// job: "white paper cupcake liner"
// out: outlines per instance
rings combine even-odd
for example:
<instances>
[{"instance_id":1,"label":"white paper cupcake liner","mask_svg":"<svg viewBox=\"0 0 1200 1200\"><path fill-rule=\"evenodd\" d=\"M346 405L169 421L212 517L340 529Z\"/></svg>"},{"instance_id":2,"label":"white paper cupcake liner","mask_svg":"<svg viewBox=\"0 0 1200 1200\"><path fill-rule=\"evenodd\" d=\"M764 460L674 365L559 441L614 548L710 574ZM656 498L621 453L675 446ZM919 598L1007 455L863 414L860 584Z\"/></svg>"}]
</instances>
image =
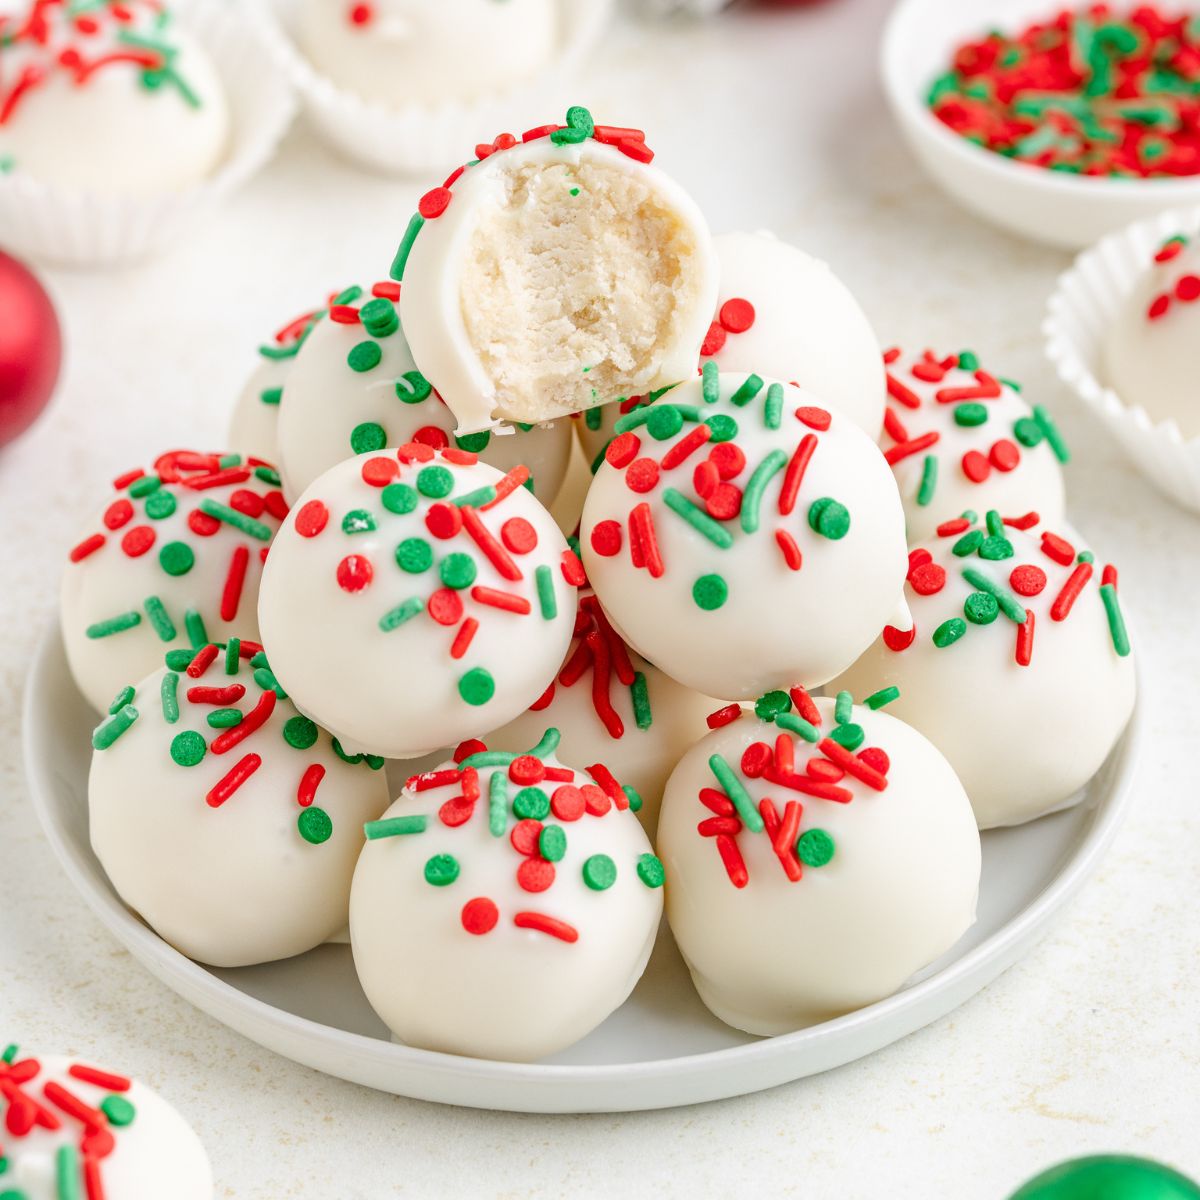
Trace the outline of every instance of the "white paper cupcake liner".
<instances>
[{"instance_id":1,"label":"white paper cupcake liner","mask_svg":"<svg viewBox=\"0 0 1200 1200\"><path fill-rule=\"evenodd\" d=\"M1156 249L1171 235L1181 232L1194 235L1200 228L1200 209L1173 210L1136 223L1105 238L1077 258L1073 266L1060 277L1043 323L1046 354L1061 378L1091 408L1142 473L1181 506L1200 512L1200 438L1185 439L1174 420L1156 421L1141 407L1127 404L1103 382L1102 347L1124 300L1144 273Z\"/></svg>"},{"instance_id":2,"label":"white paper cupcake liner","mask_svg":"<svg viewBox=\"0 0 1200 1200\"><path fill-rule=\"evenodd\" d=\"M49 186L16 171L0 177L0 240L5 248L30 259L71 266L105 266L142 258L174 243L265 164L289 126L297 107L286 75L275 67L258 22L247 20L243 6L235 0L192 0L179 8L178 19L207 50L226 89L231 118L231 142L225 160L208 180L179 192L144 198L103 195Z\"/></svg>"},{"instance_id":3,"label":"white paper cupcake liner","mask_svg":"<svg viewBox=\"0 0 1200 1200\"><path fill-rule=\"evenodd\" d=\"M298 0L266 0L261 14L274 54L300 93L305 113L321 137L335 149L369 170L391 175L414 175L447 172L463 162L476 144L505 130L517 133L560 117L566 105L580 99L570 94L573 81L602 34L611 13L614 0L560 0L562 37L555 60L530 80L469 102L453 101L395 109L367 101L343 89L317 72L298 48L291 34Z\"/></svg>"}]
</instances>

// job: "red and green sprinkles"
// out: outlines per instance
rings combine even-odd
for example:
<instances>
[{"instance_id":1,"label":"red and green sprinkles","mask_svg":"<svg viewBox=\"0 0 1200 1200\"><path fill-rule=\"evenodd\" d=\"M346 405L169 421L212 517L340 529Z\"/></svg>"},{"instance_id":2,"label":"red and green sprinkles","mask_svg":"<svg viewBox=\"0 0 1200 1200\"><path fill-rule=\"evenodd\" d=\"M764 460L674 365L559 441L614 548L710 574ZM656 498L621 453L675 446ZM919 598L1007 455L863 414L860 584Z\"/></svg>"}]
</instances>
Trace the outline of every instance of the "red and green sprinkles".
<instances>
[{"instance_id":1,"label":"red and green sprinkles","mask_svg":"<svg viewBox=\"0 0 1200 1200\"><path fill-rule=\"evenodd\" d=\"M1156 293L1147 309L1147 320L1160 321L1176 304L1191 305L1200 299L1200 276L1190 270L1178 276L1166 289ZM1189 238L1182 234L1176 234L1162 242L1154 256L1155 265L1164 265L1178 258L1189 243Z\"/></svg>"}]
</instances>

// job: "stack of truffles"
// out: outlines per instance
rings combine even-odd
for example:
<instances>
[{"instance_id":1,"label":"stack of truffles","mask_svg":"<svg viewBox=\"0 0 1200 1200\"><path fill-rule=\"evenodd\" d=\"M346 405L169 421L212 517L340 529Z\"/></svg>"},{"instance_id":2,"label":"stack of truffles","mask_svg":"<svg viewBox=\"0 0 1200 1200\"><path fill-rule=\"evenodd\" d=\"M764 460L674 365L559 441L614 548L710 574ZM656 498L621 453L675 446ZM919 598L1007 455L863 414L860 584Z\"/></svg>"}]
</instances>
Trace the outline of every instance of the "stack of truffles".
<instances>
[{"instance_id":1,"label":"stack of truffles","mask_svg":"<svg viewBox=\"0 0 1200 1200\"><path fill-rule=\"evenodd\" d=\"M824 264L764 233L712 237L695 202L656 166L642 131L601 125L579 106L558 123L485 142L398 227L395 261L285 326L269 344L234 413L230 453L175 451L120 477L70 555L63 586L62 631L78 686L100 712L90 784L91 843L122 900L174 947L201 962L232 967L298 955L348 930L363 991L395 1036L411 1046L488 1058L535 1061L581 1039L629 997L667 920L703 1000L720 1019L754 1034L784 1033L882 999L949 949L973 923L980 876L980 828L1024 822L1076 801L1119 737L1134 705L1134 671L1113 569L1064 522L1063 441L1048 412L970 353L882 351L853 297ZM390 795L384 765L405 785Z\"/></svg>"}]
</instances>

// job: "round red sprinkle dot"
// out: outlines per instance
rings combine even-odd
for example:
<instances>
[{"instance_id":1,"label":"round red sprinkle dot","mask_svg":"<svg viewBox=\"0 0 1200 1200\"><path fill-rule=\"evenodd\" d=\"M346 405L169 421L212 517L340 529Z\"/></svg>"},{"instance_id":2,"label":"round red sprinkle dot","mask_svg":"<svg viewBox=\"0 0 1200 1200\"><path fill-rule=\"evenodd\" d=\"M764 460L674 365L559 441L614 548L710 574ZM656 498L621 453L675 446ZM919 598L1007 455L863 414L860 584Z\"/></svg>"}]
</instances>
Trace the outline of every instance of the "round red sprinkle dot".
<instances>
[{"instance_id":1,"label":"round red sprinkle dot","mask_svg":"<svg viewBox=\"0 0 1200 1200\"><path fill-rule=\"evenodd\" d=\"M718 470L714 464L706 460L695 468L693 475L693 488L701 499L707 498L718 485L720 478Z\"/></svg>"},{"instance_id":2,"label":"round red sprinkle dot","mask_svg":"<svg viewBox=\"0 0 1200 1200\"><path fill-rule=\"evenodd\" d=\"M509 777L513 782L525 785L533 785L542 781L546 775L546 768L540 760L530 755L520 755L510 763L508 770Z\"/></svg>"},{"instance_id":3,"label":"round red sprinkle dot","mask_svg":"<svg viewBox=\"0 0 1200 1200\"><path fill-rule=\"evenodd\" d=\"M352 24L362 26L370 23L373 18L374 13L371 5L367 3L357 3L351 6L349 14L349 19Z\"/></svg>"},{"instance_id":4,"label":"round red sprinkle dot","mask_svg":"<svg viewBox=\"0 0 1200 1200\"><path fill-rule=\"evenodd\" d=\"M720 479L726 481L733 479L745 468L746 460L744 452L733 442L724 442L713 447L709 452L708 459L716 468Z\"/></svg>"},{"instance_id":5,"label":"round red sprinkle dot","mask_svg":"<svg viewBox=\"0 0 1200 1200\"><path fill-rule=\"evenodd\" d=\"M425 519L426 527L433 536L445 540L451 539L457 535L461 529L463 522L461 511L457 506L440 502L432 505L426 514Z\"/></svg>"},{"instance_id":6,"label":"round red sprinkle dot","mask_svg":"<svg viewBox=\"0 0 1200 1200\"><path fill-rule=\"evenodd\" d=\"M426 219L436 219L446 210L452 197L451 191L443 185L432 189L420 198L418 205L418 212Z\"/></svg>"},{"instance_id":7,"label":"round red sprinkle dot","mask_svg":"<svg viewBox=\"0 0 1200 1200\"><path fill-rule=\"evenodd\" d=\"M628 487L636 493L646 493L652 491L657 485L660 473L658 463L652 459L644 457L635 460L629 466L625 475L625 481Z\"/></svg>"},{"instance_id":8,"label":"round red sprinkle dot","mask_svg":"<svg viewBox=\"0 0 1200 1200\"><path fill-rule=\"evenodd\" d=\"M910 573L915 568L924 564L932 561L932 554L927 548L919 547L910 551L908 561Z\"/></svg>"},{"instance_id":9,"label":"round red sprinkle dot","mask_svg":"<svg viewBox=\"0 0 1200 1200\"><path fill-rule=\"evenodd\" d=\"M154 544L156 537L154 530L147 526L135 526L124 535L121 541L121 548L128 557L139 557L147 552Z\"/></svg>"},{"instance_id":10,"label":"round red sprinkle dot","mask_svg":"<svg viewBox=\"0 0 1200 1200\"><path fill-rule=\"evenodd\" d=\"M463 602L460 595L456 590L449 588L440 588L433 592L426 604L426 609L430 617L438 623L444 626L453 626L463 617Z\"/></svg>"},{"instance_id":11,"label":"round red sprinkle dot","mask_svg":"<svg viewBox=\"0 0 1200 1200\"><path fill-rule=\"evenodd\" d=\"M741 759L741 769L748 778L759 778L771 764L772 756L771 748L767 743L759 741L751 744L744 752Z\"/></svg>"},{"instance_id":12,"label":"round red sprinkle dot","mask_svg":"<svg viewBox=\"0 0 1200 1200\"><path fill-rule=\"evenodd\" d=\"M510 834L510 842L514 849L521 855L528 856L536 854L542 829L542 823L536 819L526 818L517 822Z\"/></svg>"},{"instance_id":13,"label":"round red sprinkle dot","mask_svg":"<svg viewBox=\"0 0 1200 1200\"><path fill-rule=\"evenodd\" d=\"M610 810L612 802L609 796L600 788L593 784L586 784L580 789L584 799L586 810L590 815L603 816Z\"/></svg>"},{"instance_id":14,"label":"round red sprinkle dot","mask_svg":"<svg viewBox=\"0 0 1200 1200\"><path fill-rule=\"evenodd\" d=\"M297 512L295 518L295 528L298 534L307 538L315 537L322 532L328 523L329 513L325 504L319 500L309 500Z\"/></svg>"},{"instance_id":15,"label":"round red sprinkle dot","mask_svg":"<svg viewBox=\"0 0 1200 1200\"><path fill-rule=\"evenodd\" d=\"M718 353L725 345L727 338L727 331L715 320L710 326L702 345L700 353L702 357L710 357Z\"/></svg>"},{"instance_id":16,"label":"round red sprinkle dot","mask_svg":"<svg viewBox=\"0 0 1200 1200\"><path fill-rule=\"evenodd\" d=\"M569 822L580 819L585 811L585 801L581 789L573 785L565 784L555 790L551 797L551 809L553 813L559 820Z\"/></svg>"},{"instance_id":17,"label":"round red sprinkle dot","mask_svg":"<svg viewBox=\"0 0 1200 1200\"><path fill-rule=\"evenodd\" d=\"M722 483L717 485L705 499L705 506L708 514L717 520L726 521L735 519L740 513L743 495L742 491L733 484Z\"/></svg>"},{"instance_id":18,"label":"round red sprinkle dot","mask_svg":"<svg viewBox=\"0 0 1200 1200\"><path fill-rule=\"evenodd\" d=\"M367 458L361 469L361 476L364 482L371 486L382 488L393 481L399 473L399 462L389 457L382 457Z\"/></svg>"},{"instance_id":19,"label":"round red sprinkle dot","mask_svg":"<svg viewBox=\"0 0 1200 1200\"><path fill-rule=\"evenodd\" d=\"M1176 284L1175 293L1178 299L1184 302L1193 302L1200 298L1200 277L1193 274L1188 274L1181 277Z\"/></svg>"},{"instance_id":20,"label":"round red sprinkle dot","mask_svg":"<svg viewBox=\"0 0 1200 1200\"><path fill-rule=\"evenodd\" d=\"M599 556L610 557L617 555L622 547L623 537L621 525L616 520L606 519L598 523L593 529L590 536L591 547Z\"/></svg>"},{"instance_id":21,"label":"round red sprinkle dot","mask_svg":"<svg viewBox=\"0 0 1200 1200\"><path fill-rule=\"evenodd\" d=\"M828 430L831 424L831 415L824 409L813 406L803 406L795 410L795 416L805 425L819 432Z\"/></svg>"},{"instance_id":22,"label":"round red sprinkle dot","mask_svg":"<svg viewBox=\"0 0 1200 1200\"><path fill-rule=\"evenodd\" d=\"M261 516L266 507L266 502L264 497L248 489L238 488L230 495L228 500L229 506L239 512L254 518Z\"/></svg>"},{"instance_id":23,"label":"round red sprinkle dot","mask_svg":"<svg viewBox=\"0 0 1200 1200\"><path fill-rule=\"evenodd\" d=\"M489 933L497 924L499 915L497 907L491 899L478 897L467 902L462 909L461 918L463 927L469 934L480 935Z\"/></svg>"},{"instance_id":24,"label":"round red sprinkle dot","mask_svg":"<svg viewBox=\"0 0 1200 1200\"><path fill-rule=\"evenodd\" d=\"M1047 584L1047 577L1045 571L1034 564L1026 564L1015 567L1010 574L1009 582L1014 592L1021 596L1030 597L1040 594L1045 588Z\"/></svg>"},{"instance_id":25,"label":"round red sprinkle dot","mask_svg":"<svg viewBox=\"0 0 1200 1200\"><path fill-rule=\"evenodd\" d=\"M221 522L208 514L197 509L188 514L187 523L192 532L199 536L206 537L212 536L219 530Z\"/></svg>"},{"instance_id":26,"label":"round red sprinkle dot","mask_svg":"<svg viewBox=\"0 0 1200 1200\"><path fill-rule=\"evenodd\" d=\"M412 436L412 440L417 443L429 446L435 449L446 449L449 445L449 438L445 431L438 426L428 425L416 430Z\"/></svg>"},{"instance_id":27,"label":"round red sprinkle dot","mask_svg":"<svg viewBox=\"0 0 1200 1200\"><path fill-rule=\"evenodd\" d=\"M487 744L478 739L469 739L460 743L454 751L453 758L456 763L460 763L466 758L477 753L486 752Z\"/></svg>"},{"instance_id":28,"label":"round red sprinkle dot","mask_svg":"<svg viewBox=\"0 0 1200 1200\"><path fill-rule=\"evenodd\" d=\"M1170 297L1165 294L1161 294L1152 301L1147 312L1149 319L1154 320L1161 318L1167 312L1170 305Z\"/></svg>"},{"instance_id":29,"label":"round red sprinkle dot","mask_svg":"<svg viewBox=\"0 0 1200 1200\"><path fill-rule=\"evenodd\" d=\"M905 631L900 630L895 627L888 625L883 630L883 640L888 649L894 652L903 651L915 641L916 632L915 625L912 629Z\"/></svg>"},{"instance_id":30,"label":"round red sprinkle dot","mask_svg":"<svg viewBox=\"0 0 1200 1200\"><path fill-rule=\"evenodd\" d=\"M755 318L755 310L753 306L748 300L741 298L734 298L725 302L720 309L719 318L720 324L728 331L736 334L744 332L753 325Z\"/></svg>"},{"instance_id":31,"label":"round red sprinkle dot","mask_svg":"<svg viewBox=\"0 0 1200 1200\"><path fill-rule=\"evenodd\" d=\"M282 521L287 515L289 507L281 491L276 489L268 492L264 498L266 511L278 521Z\"/></svg>"},{"instance_id":32,"label":"round red sprinkle dot","mask_svg":"<svg viewBox=\"0 0 1200 1200\"><path fill-rule=\"evenodd\" d=\"M534 893L545 891L553 884L556 872L553 864L543 859L537 858L530 858L521 864L516 873L517 883L523 890Z\"/></svg>"},{"instance_id":33,"label":"round red sprinkle dot","mask_svg":"<svg viewBox=\"0 0 1200 1200\"><path fill-rule=\"evenodd\" d=\"M989 458L992 465L999 471L1008 472L1016 468L1020 461L1020 451L1015 443L1007 439L1000 439L991 447Z\"/></svg>"},{"instance_id":34,"label":"round red sprinkle dot","mask_svg":"<svg viewBox=\"0 0 1200 1200\"><path fill-rule=\"evenodd\" d=\"M627 431L618 435L610 442L605 451L605 459L612 466L619 469L625 467L634 460L640 448L640 439L631 431Z\"/></svg>"},{"instance_id":35,"label":"round red sprinkle dot","mask_svg":"<svg viewBox=\"0 0 1200 1200\"><path fill-rule=\"evenodd\" d=\"M962 469L967 478L975 483L981 483L988 478L991 470L991 465L988 459L980 452L976 450L970 450L962 458Z\"/></svg>"},{"instance_id":36,"label":"round red sprinkle dot","mask_svg":"<svg viewBox=\"0 0 1200 1200\"><path fill-rule=\"evenodd\" d=\"M890 758L882 748L876 747L868 747L860 752L857 756L860 762L878 772L886 775L890 767Z\"/></svg>"},{"instance_id":37,"label":"round red sprinkle dot","mask_svg":"<svg viewBox=\"0 0 1200 1200\"><path fill-rule=\"evenodd\" d=\"M113 502L104 513L103 522L108 529L115 530L125 525L134 516L134 509L129 500L122 498Z\"/></svg>"},{"instance_id":38,"label":"round red sprinkle dot","mask_svg":"<svg viewBox=\"0 0 1200 1200\"><path fill-rule=\"evenodd\" d=\"M346 592L353 593L363 590L371 583L373 576L373 569L369 560L361 555L349 555L341 560L336 571L337 584Z\"/></svg>"},{"instance_id":39,"label":"round red sprinkle dot","mask_svg":"<svg viewBox=\"0 0 1200 1200\"><path fill-rule=\"evenodd\" d=\"M941 591L946 582L946 570L938 564L930 562L921 564L909 573L908 580L914 591L918 594L924 596L932 595Z\"/></svg>"},{"instance_id":40,"label":"round red sprinkle dot","mask_svg":"<svg viewBox=\"0 0 1200 1200\"><path fill-rule=\"evenodd\" d=\"M501 539L506 548L511 552L517 554L526 554L535 549L538 543L537 533L532 525L526 519L519 517L513 517L504 522L500 531Z\"/></svg>"}]
</instances>

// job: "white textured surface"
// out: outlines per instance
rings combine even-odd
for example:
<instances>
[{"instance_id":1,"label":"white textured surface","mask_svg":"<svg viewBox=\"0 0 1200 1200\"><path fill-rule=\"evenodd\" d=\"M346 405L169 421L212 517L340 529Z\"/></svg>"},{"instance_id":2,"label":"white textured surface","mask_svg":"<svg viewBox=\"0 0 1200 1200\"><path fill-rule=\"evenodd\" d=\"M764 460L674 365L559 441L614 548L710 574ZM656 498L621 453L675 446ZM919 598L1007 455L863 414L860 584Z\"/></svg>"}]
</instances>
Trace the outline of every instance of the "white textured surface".
<instances>
[{"instance_id":1,"label":"white textured surface","mask_svg":"<svg viewBox=\"0 0 1200 1200\"><path fill-rule=\"evenodd\" d=\"M621 30L604 70L581 84L577 96L610 121L644 123L664 165L695 193L715 229L770 227L829 261L855 290L884 341L970 347L1050 404L1077 456L1067 471L1072 518L1123 570L1123 594L1136 617L1156 751L1145 756L1143 798L1099 876L1042 946L961 1011L864 1062L762 1095L689 1110L611 1117L536 1118L451 1110L374 1094L285 1063L197 1014L119 951L68 888L35 826L21 774L16 718L33 636L54 601L61 556L111 474L179 440L217 441L263 329L341 276L367 275L390 252L420 188L354 175L298 130L273 168L230 202L222 221L156 264L104 276L54 272L49 278L67 322L70 360L65 384L44 422L1 454L0 819L5 857L0 875L0 1017L6 1034L33 1046L119 1063L153 1086L193 1121L213 1156L220 1200L389 1200L393 1197L727 1196L744 1192L873 1200L998 1200L1041 1165L1081 1152L1121 1148L1156 1155L1200 1176L1197 1024L1200 1019L1200 969L1194 908L1200 823L1190 771L1200 645L1187 635L1186 601L1200 589L1197 520L1160 499L1042 362L1037 331L1046 297L1067 256L1010 240L967 218L928 183L897 140L868 67L885 0L834 0L797 14L737 11L708 25L676 24L650 34ZM54 480L72 481L70 494L46 498Z\"/></svg>"}]
</instances>

